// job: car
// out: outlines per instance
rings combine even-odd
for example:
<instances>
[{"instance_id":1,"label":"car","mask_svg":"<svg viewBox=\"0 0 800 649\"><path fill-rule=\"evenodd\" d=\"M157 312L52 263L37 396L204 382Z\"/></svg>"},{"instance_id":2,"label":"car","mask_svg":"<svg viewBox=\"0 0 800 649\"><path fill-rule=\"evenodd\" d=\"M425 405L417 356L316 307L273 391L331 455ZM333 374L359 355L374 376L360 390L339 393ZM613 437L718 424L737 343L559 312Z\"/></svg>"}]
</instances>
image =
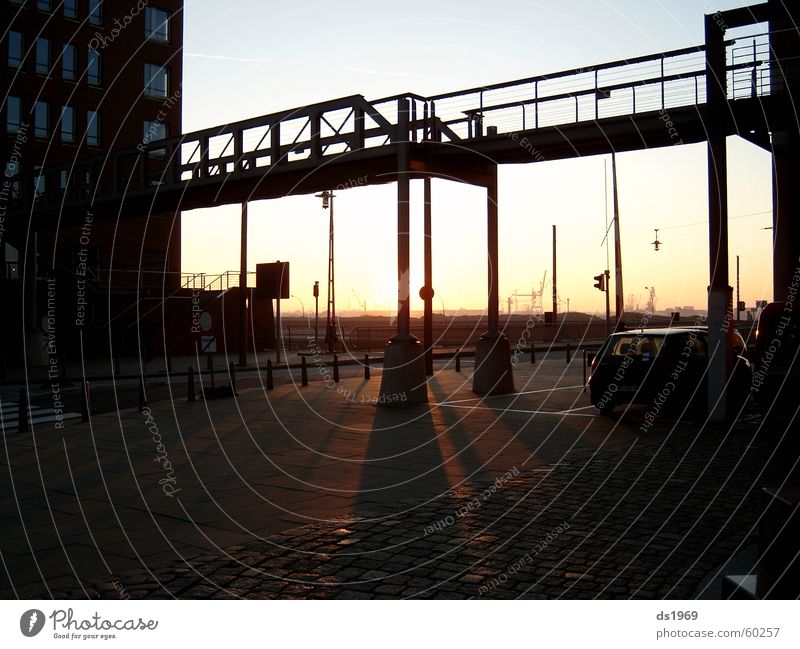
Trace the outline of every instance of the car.
<instances>
[{"instance_id":1,"label":"car","mask_svg":"<svg viewBox=\"0 0 800 649\"><path fill-rule=\"evenodd\" d=\"M592 361L588 385L592 403L602 415L610 415L618 404L644 404L652 407L645 417L651 422L661 411L681 411L688 408L705 411L707 402L708 335L707 327L694 326L636 330L613 333L607 340ZM748 397L752 380L752 372L749 362L745 357L746 345L741 336L732 330L734 362L728 393L739 405Z\"/></svg>"},{"instance_id":2,"label":"car","mask_svg":"<svg viewBox=\"0 0 800 649\"><path fill-rule=\"evenodd\" d=\"M774 422L794 419L798 407L797 396L800 385L800 360L797 355L800 350L800 304L791 300L786 302L773 302L766 305L759 315L756 333L756 348L754 360L754 374L752 392L757 408L765 418L769 416Z\"/></svg>"}]
</instances>

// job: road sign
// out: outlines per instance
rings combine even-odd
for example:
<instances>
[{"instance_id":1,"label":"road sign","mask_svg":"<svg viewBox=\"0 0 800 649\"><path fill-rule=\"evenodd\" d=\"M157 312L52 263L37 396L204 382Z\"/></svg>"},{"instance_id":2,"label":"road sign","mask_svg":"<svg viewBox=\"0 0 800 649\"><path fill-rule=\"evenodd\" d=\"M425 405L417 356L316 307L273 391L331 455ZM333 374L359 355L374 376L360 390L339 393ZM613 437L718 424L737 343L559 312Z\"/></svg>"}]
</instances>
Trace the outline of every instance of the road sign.
<instances>
[{"instance_id":1,"label":"road sign","mask_svg":"<svg viewBox=\"0 0 800 649\"><path fill-rule=\"evenodd\" d=\"M216 346L216 337L212 335L205 335L201 337L201 351L204 353L214 353L217 351Z\"/></svg>"}]
</instances>

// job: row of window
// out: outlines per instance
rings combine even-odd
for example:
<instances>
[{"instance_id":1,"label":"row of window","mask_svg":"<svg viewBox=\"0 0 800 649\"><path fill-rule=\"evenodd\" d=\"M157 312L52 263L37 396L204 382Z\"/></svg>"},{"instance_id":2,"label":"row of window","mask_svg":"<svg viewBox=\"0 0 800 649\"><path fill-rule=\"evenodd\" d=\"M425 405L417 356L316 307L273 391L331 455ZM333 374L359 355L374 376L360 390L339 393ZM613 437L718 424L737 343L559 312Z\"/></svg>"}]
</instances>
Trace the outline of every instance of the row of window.
<instances>
[{"instance_id":1,"label":"row of window","mask_svg":"<svg viewBox=\"0 0 800 649\"><path fill-rule=\"evenodd\" d=\"M39 138L49 138L51 134L52 117L50 104L43 101L37 101L34 105L34 137ZM71 106L62 106L59 124L61 141L65 143L75 143L77 138L76 117L76 109ZM22 124L22 103L21 98L14 96L9 96L7 102L7 134L18 134ZM98 110L86 110L86 144L90 146L98 146L100 142L100 120ZM167 125L158 120L145 120L143 124L143 141L147 143L167 138ZM164 154L163 149L156 152L151 152L151 156L159 156Z\"/></svg>"},{"instance_id":2,"label":"row of window","mask_svg":"<svg viewBox=\"0 0 800 649\"><path fill-rule=\"evenodd\" d=\"M144 64L144 92L145 96L156 98L167 98L169 90L169 74L167 68L154 64ZM36 73L44 76L51 74L51 40L41 37L36 39L35 46L35 67ZM63 47L61 55L61 72L63 80L77 81L78 69L77 50L75 45L67 43ZM96 50L89 47L87 55L86 75L88 84L94 86L100 86L102 82L102 54ZM10 31L8 39L9 48L8 57L8 67L17 69L21 67L23 62L23 36L20 32Z\"/></svg>"},{"instance_id":3,"label":"row of window","mask_svg":"<svg viewBox=\"0 0 800 649\"><path fill-rule=\"evenodd\" d=\"M145 6L145 38L154 41L168 43L170 38L170 28L169 23L170 15L168 11L155 7ZM89 0L89 11L88 22L93 25L102 26L103 22L103 0ZM65 18L78 19L78 0L64 0L58 4L62 6ZM53 0L37 0L37 8L42 11L52 13L54 4ZM11 4L21 5L23 0L11 0Z\"/></svg>"}]
</instances>

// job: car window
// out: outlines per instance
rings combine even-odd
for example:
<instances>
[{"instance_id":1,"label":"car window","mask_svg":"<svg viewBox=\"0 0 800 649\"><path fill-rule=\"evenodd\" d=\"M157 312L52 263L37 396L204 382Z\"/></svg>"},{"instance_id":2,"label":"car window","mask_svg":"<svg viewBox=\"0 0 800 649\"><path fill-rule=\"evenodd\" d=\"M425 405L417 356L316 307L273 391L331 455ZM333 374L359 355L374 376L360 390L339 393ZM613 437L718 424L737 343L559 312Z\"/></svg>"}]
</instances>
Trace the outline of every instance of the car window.
<instances>
[{"instance_id":1,"label":"car window","mask_svg":"<svg viewBox=\"0 0 800 649\"><path fill-rule=\"evenodd\" d=\"M649 358L653 358L658 355L662 346L664 340L663 336L657 336L642 334L631 334L617 337L610 349L610 356L633 356L645 359Z\"/></svg>"}]
</instances>

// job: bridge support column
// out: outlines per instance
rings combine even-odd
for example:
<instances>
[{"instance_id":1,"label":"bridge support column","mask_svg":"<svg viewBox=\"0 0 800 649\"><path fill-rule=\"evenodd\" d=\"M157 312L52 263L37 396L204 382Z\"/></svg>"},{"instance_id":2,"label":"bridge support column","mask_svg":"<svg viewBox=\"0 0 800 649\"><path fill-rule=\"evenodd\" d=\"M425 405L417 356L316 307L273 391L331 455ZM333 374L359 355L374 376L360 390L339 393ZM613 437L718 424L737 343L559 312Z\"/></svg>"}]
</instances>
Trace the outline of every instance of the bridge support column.
<instances>
[{"instance_id":1,"label":"bridge support column","mask_svg":"<svg viewBox=\"0 0 800 649\"><path fill-rule=\"evenodd\" d=\"M424 181L424 286L420 294L424 301L424 338L423 342L425 349L425 367L427 376L433 376L433 302L434 292L432 286L432 217L431 178L427 176Z\"/></svg>"},{"instance_id":2,"label":"bridge support column","mask_svg":"<svg viewBox=\"0 0 800 649\"><path fill-rule=\"evenodd\" d=\"M397 333L386 345L384 353L384 363L380 390L379 405L386 406L408 405L427 402L427 385L423 345L410 331L410 188L408 139L409 103L407 99L400 99L399 104L398 127L399 136L397 185L398 233L398 302Z\"/></svg>"},{"instance_id":3,"label":"bridge support column","mask_svg":"<svg viewBox=\"0 0 800 649\"><path fill-rule=\"evenodd\" d=\"M707 15L705 24L707 63L706 73L709 116L707 127L708 137L709 229L710 277L708 300L709 365L707 378L709 422L722 423L727 419L729 412L726 388L730 374L732 355L731 325L732 321L732 288L729 284L727 149L725 125L728 110L727 95L725 36L724 26L719 25L714 16ZM740 404L731 404L730 411L735 412Z\"/></svg>"},{"instance_id":4,"label":"bridge support column","mask_svg":"<svg viewBox=\"0 0 800 649\"><path fill-rule=\"evenodd\" d=\"M473 392L480 394L501 394L514 392L513 375L509 342L499 329L499 252L498 229L498 195L497 170L496 165L493 170L493 181L487 186L487 231L488 253L488 330L478 342L475 355L475 368L473 376Z\"/></svg>"},{"instance_id":5,"label":"bridge support column","mask_svg":"<svg viewBox=\"0 0 800 649\"><path fill-rule=\"evenodd\" d=\"M773 134L773 243L773 300L784 302L788 300L790 291L794 290L796 300L798 288L794 279L800 266L800 192L795 184L800 173L800 136L793 133L782 132Z\"/></svg>"}]
</instances>

